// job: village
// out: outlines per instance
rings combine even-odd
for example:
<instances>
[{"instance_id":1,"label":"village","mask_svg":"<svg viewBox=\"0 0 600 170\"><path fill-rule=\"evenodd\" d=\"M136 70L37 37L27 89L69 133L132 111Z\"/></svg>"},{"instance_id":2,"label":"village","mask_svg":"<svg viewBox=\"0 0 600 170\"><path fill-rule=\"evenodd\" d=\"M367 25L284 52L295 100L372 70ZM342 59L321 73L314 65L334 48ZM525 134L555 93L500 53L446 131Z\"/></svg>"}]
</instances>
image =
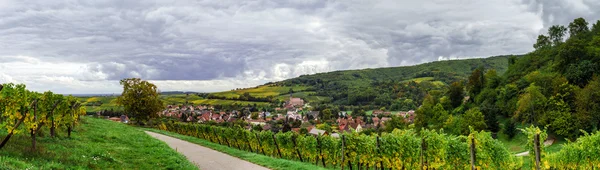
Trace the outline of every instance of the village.
<instances>
[{"instance_id":1,"label":"village","mask_svg":"<svg viewBox=\"0 0 600 170\"><path fill-rule=\"evenodd\" d=\"M413 124L416 115L414 110L395 112L380 110L373 110L370 115L360 116L352 116L351 111L340 111L333 114L332 118L324 118L320 111L312 111L311 106L302 99L291 96L280 107L274 108L273 112L262 110L254 112L250 112L248 107L238 110L217 110L214 106L200 105L168 105L165 110L159 113L160 117L176 119L182 122L199 123L207 123L217 125L226 125L241 124L244 128L254 130L270 130L274 132L283 132L292 131L298 133L316 135L329 135L335 137L339 137L339 133L346 132L355 132L359 133L366 130L376 131L378 129L385 128L385 122L391 120L392 116L397 116L403 119L406 124Z\"/></svg>"}]
</instances>

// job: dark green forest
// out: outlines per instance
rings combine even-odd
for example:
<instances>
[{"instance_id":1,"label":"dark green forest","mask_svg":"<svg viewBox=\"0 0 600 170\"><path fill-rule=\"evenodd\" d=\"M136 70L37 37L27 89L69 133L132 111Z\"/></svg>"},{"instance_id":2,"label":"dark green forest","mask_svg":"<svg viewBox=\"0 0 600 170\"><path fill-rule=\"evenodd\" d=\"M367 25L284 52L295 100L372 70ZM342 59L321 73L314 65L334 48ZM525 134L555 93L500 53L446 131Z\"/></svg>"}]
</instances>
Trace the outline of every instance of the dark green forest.
<instances>
[{"instance_id":1,"label":"dark green forest","mask_svg":"<svg viewBox=\"0 0 600 170\"><path fill-rule=\"evenodd\" d=\"M546 128L557 135L573 139L587 132L596 131L600 125L600 80L597 75L600 70L600 20L589 28L587 22L582 18L577 18L567 26L556 25L549 28L547 34L540 35L533 46L535 50L521 57L508 57L508 68L504 74L496 70L479 67L472 71L465 82L459 81L453 83L442 93L428 93L417 111L416 127L443 128L448 132L458 134L463 134L468 131L467 127L470 126L478 130L499 131L498 118L508 118L512 120L504 127L514 127L515 122L524 123ZM469 96L467 100L463 100L463 96Z\"/></svg>"}]
</instances>

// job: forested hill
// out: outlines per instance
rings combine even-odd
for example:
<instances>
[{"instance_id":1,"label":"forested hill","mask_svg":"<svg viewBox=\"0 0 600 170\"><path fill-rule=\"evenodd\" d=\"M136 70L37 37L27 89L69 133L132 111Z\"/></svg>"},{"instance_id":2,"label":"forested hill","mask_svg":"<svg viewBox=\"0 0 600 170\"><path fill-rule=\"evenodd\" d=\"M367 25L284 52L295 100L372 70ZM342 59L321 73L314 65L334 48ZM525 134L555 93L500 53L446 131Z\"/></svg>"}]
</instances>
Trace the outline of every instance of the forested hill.
<instances>
[{"instance_id":1,"label":"forested hill","mask_svg":"<svg viewBox=\"0 0 600 170\"><path fill-rule=\"evenodd\" d=\"M508 67L508 59L511 55L506 56L498 56L486 58L481 58L457 60L453 60L437 61L411 66L380 68L370 69L337 71L324 73L319 73L311 75L305 75L275 83L285 85L296 84L313 85L334 82L342 83L357 84L369 83L375 81L396 81L409 80L414 78L429 77L435 77L436 80L445 81L456 78L463 79L470 75L473 70L479 67L483 67L486 69L494 69L499 73L504 73Z\"/></svg>"},{"instance_id":2,"label":"forested hill","mask_svg":"<svg viewBox=\"0 0 600 170\"><path fill-rule=\"evenodd\" d=\"M427 91L439 89L453 82L457 81L466 80L473 70L482 66L485 70L494 69L499 73L503 73L507 70L509 58L516 56L498 56L486 58L482 58L459 60L438 61L411 66L339 71L309 75L305 75L295 78L273 83L278 86L294 86L301 85L310 87L305 91L311 91L315 93L311 95L329 97L332 104L339 105L366 105L390 107L397 101L393 109L414 109L421 101ZM399 104L406 101L408 103Z\"/></svg>"}]
</instances>

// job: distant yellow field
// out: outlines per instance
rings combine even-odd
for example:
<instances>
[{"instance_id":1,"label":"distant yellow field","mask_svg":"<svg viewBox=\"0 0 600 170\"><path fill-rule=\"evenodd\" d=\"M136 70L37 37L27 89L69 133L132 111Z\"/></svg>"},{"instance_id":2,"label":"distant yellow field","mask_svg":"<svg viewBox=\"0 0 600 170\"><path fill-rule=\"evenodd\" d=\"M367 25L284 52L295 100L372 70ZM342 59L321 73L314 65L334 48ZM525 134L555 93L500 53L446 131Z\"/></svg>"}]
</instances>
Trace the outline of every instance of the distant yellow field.
<instances>
[{"instance_id":1,"label":"distant yellow field","mask_svg":"<svg viewBox=\"0 0 600 170\"><path fill-rule=\"evenodd\" d=\"M238 90L236 90L221 92L213 93L213 95L222 97L233 98L238 97L243 94L247 92L252 96L259 97L278 96L282 94L286 94L288 93L290 88L295 92L299 91L303 91L310 87L306 86L295 86L291 87L287 86L276 86L266 85L264 86L259 86L257 87Z\"/></svg>"}]
</instances>

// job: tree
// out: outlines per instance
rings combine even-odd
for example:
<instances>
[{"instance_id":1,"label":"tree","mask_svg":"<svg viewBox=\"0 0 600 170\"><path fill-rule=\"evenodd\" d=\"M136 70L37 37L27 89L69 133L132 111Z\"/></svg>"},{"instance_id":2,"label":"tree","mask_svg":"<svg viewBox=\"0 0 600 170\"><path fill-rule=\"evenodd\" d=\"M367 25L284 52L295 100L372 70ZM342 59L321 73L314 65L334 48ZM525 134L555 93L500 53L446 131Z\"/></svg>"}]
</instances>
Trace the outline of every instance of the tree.
<instances>
[{"instance_id":1,"label":"tree","mask_svg":"<svg viewBox=\"0 0 600 170\"><path fill-rule=\"evenodd\" d=\"M257 112L252 112L251 115L251 119L255 120L258 119L259 115L259 113Z\"/></svg>"},{"instance_id":2,"label":"tree","mask_svg":"<svg viewBox=\"0 0 600 170\"><path fill-rule=\"evenodd\" d=\"M494 89L500 85L502 81L500 77L497 73L495 69L491 69L487 71L486 72L484 76L485 78L485 87L489 88Z\"/></svg>"},{"instance_id":3,"label":"tree","mask_svg":"<svg viewBox=\"0 0 600 170\"><path fill-rule=\"evenodd\" d=\"M572 83L581 87L585 86L592 77L593 77L594 73L598 73L599 69L598 64L593 62L589 60L584 60L576 64L571 64L568 68L565 73L565 77Z\"/></svg>"},{"instance_id":4,"label":"tree","mask_svg":"<svg viewBox=\"0 0 600 170\"><path fill-rule=\"evenodd\" d=\"M577 37L589 32L588 23L585 19L582 18L578 18L569 24L569 32L571 37Z\"/></svg>"},{"instance_id":5,"label":"tree","mask_svg":"<svg viewBox=\"0 0 600 170\"><path fill-rule=\"evenodd\" d=\"M560 44L563 40L567 30L567 28L561 25L554 25L550 27L548 31L549 37L549 38L552 42L553 45L556 46Z\"/></svg>"},{"instance_id":6,"label":"tree","mask_svg":"<svg viewBox=\"0 0 600 170\"><path fill-rule=\"evenodd\" d=\"M329 120L333 117L333 113L332 112L330 109L324 109L320 114L321 118L323 121L328 120Z\"/></svg>"},{"instance_id":7,"label":"tree","mask_svg":"<svg viewBox=\"0 0 600 170\"><path fill-rule=\"evenodd\" d=\"M535 85L533 82L530 86L525 89L525 93L519 97L517 104L517 108L515 116L516 120L521 120L524 122L533 123L537 123L535 118L542 115L544 109L544 105L546 101L546 97L541 93L540 87Z\"/></svg>"},{"instance_id":8,"label":"tree","mask_svg":"<svg viewBox=\"0 0 600 170\"><path fill-rule=\"evenodd\" d=\"M431 115L433 116L429 119L429 123L428 124L435 129L443 128L444 123L448 118L449 114L448 111L446 111L442 105L442 104L439 103L434 106Z\"/></svg>"},{"instance_id":9,"label":"tree","mask_svg":"<svg viewBox=\"0 0 600 170\"><path fill-rule=\"evenodd\" d=\"M143 121L147 121L158 116L158 112L163 109L163 102L159 98L159 93L157 87L153 84L138 78L130 78L128 79L124 79L120 81L120 84L123 85L123 91L120 97L117 98L117 103L123 106L126 113L130 114L130 117L135 120L139 124L143 124Z\"/></svg>"},{"instance_id":10,"label":"tree","mask_svg":"<svg viewBox=\"0 0 600 170\"><path fill-rule=\"evenodd\" d=\"M403 117L397 116L396 117L395 115L391 117L391 119L385 122L384 121L385 128L384 126L384 131L388 132L392 132L395 129L403 129L407 127L407 123L404 119Z\"/></svg>"},{"instance_id":11,"label":"tree","mask_svg":"<svg viewBox=\"0 0 600 170\"><path fill-rule=\"evenodd\" d=\"M577 112L575 116L577 121L576 121L579 126L586 127L582 128L589 131L594 128L600 128L600 79L596 76L582 89L577 93L576 102L576 108Z\"/></svg>"},{"instance_id":12,"label":"tree","mask_svg":"<svg viewBox=\"0 0 600 170\"><path fill-rule=\"evenodd\" d=\"M533 46L536 50L538 50L550 47L551 46L551 42L550 38L544 35L539 35L536 42Z\"/></svg>"},{"instance_id":13,"label":"tree","mask_svg":"<svg viewBox=\"0 0 600 170\"><path fill-rule=\"evenodd\" d=\"M483 68L481 67L476 69L475 69L469 77L468 79L467 90L469 91L471 98L473 98L479 94L485 85L484 80Z\"/></svg>"},{"instance_id":14,"label":"tree","mask_svg":"<svg viewBox=\"0 0 600 170\"><path fill-rule=\"evenodd\" d=\"M505 126L504 131L504 133L511 139L515 136L517 132L516 123L514 121L510 120L506 122L504 128Z\"/></svg>"},{"instance_id":15,"label":"tree","mask_svg":"<svg viewBox=\"0 0 600 170\"><path fill-rule=\"evenodd\" d=\"M487 126L485 122L484 116L481 112L478 107L476 107L465 111L467 112L463 115L463 119L466 127L472 127L474 130L479 131L483 130L487 128Z\"/></svg>"},{"instance_id":16,"label":"tree","mask_svg":"<svg viewBox=\"0 0 600 170\"><path fill-rule=\"evenodd\" d=\"M461 105L464 99L464 87L462 83L463 82L457 81L451 84L449 88L449 94L450 102L453 108L455 108Z\"/></svg>"}]
</instances>

